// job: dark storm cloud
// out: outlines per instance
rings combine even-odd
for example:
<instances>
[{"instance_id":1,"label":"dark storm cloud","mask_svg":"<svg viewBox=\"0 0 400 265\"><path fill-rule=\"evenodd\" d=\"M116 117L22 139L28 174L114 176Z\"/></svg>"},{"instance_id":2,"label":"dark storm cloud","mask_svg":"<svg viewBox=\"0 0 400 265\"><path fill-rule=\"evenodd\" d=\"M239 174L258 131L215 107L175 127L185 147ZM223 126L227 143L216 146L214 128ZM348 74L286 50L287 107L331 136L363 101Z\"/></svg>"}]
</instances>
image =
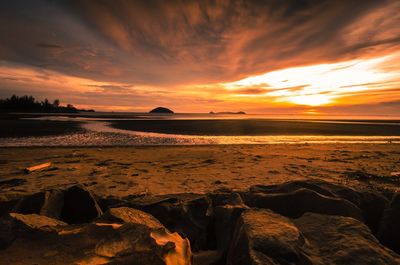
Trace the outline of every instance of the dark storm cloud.
<instances>
[{"instance_id":1,"label":"dark storm cloud","mask_svg":"<svg viewBox=\"0 0 400 265\"><path fill-rule=\"evenodd\" d=\"M69 74L99 80L129 82L137 84L169 84L230 81L254 74L292 66L345 59L357 56L369 56L368 48L374 48L374 53L386 50L398 45L400 41L393 29L400 22L398 14L394 13L389 16L381 10L394 10L400 5L394 1L337 1L319 0L301 1L297 0L241 1L125 1L121 0L107 1L28 1L17 0L0 2L0 59L39 66ZM366 23L357 26L357 21L371 15Z\"/></svg>"}]
</instances>

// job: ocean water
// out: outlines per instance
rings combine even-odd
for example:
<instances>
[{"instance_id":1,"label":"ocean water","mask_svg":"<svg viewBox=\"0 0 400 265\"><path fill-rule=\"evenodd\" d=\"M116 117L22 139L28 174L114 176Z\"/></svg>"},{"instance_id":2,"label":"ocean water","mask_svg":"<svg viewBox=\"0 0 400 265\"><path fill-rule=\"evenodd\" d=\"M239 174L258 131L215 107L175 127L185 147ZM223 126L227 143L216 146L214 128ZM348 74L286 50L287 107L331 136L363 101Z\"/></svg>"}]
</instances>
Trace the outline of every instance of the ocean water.
<instances>
[{"instance_id":1,"label":"ocean water","mask_svg":"<svg viewBox=\"0 0 400 265\"><path fill-rule=\"evenodd\" d=\"M79 122L84 130L80 132L57 136L22 137L14 138L0 138L0 146L4 147L21 146L124 146L147 145L195 145L218 144L272 144L353 143L400 143L400 117L394 117L336 116L314 117L311 120L309 116L271 115L205 114L187 114L159 115L140 113L84 113L86 114L50 115L30 117L26 119L57 121L72 121Z\"/></svg>"}]
</instances>

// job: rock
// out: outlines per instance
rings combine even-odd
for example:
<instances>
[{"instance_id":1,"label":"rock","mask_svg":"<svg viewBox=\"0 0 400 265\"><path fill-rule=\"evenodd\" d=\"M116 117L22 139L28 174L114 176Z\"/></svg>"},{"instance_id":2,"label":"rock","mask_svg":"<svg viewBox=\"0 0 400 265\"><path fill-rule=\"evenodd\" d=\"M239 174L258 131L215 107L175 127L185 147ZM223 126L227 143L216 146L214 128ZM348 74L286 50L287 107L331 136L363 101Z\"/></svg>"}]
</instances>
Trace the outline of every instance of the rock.
<instances>
[{"instance_id":1,"label":"rock","mask_svg":"<svg viewBox=\"0 0 400 265\"><path fill-rule=\"evenodd\" d=\"M35 214L26 214L10 213L11 218L13 218L19 225L19 229L38 230L46 230L46 229L58 226L63 226L67 225L66 223L49 217Z\"/></svg>"},{"instance_id":2,"label":"rock","mask_svg":"<svg viewBox=\"0 0 400 265\"><path fill-rule=\"evenodd\" d=\"M71 187L64 192L64 203L60 219L70 224L87 223L98 217L102 214L102 211L91 193L87 190L81 186L77 185Z\"/></svg>"},{"instance_id":3,"label":"rock","mask_svg":"<svg viewBox=\"0 0 400 265\"><path fill-rule=\"evenodd\" d=\"M359 192L360 198L360 203L358 206L362 211L364 219L366 225L370 228L374 235L378 234L380 224L383 217L385 208L389 205L389 200L384 196L376 192L368 191Z\"/></svg>"},{"instance_id":4,"label":"rock","mask_svg":"<svg viewBox=\"0 0 400 265\"><path fill-rule=\"evenodd\" d=\"M20 229L15 238L7 249L0 251L0 260L6 264L100 264L167 265L191 265L191 254L189 241L180 237L177 233L171 233L163 226L155 225L155 219L143 212L136 210L131 211L125 208L120 208L108 212L108 217L118 219L119 223L112 223L110 219L98 220L94 223L87 223L71 225L47 217L34 214L29 215L17 214L11 214L10 217L15 219L19 226L22 225L28 229ZM124 210L128 210L129 214L123 214ZM99 221L110 221L108 223Z\"/></svg>"},{"instance_id":5,"label":"rock","mask_svg":"<svg viewBox=\"0 0 400 265\"><path fill-rule=\"evenodd\" d=\"M238 219L243 211L249 208L244 205L224 205L222 206L217 206L214 208L215 224L215 229L217 245L218 251L219 249L224 259L225 259L228 251L229 245L232 240L232 236Z\"/></svg>"},{"instance_id":6,"label":"rock","mask_svg":"<svg viewBox=\"0 0 400 265\"><path fill-rule=\"evenodd\" d=\"M24 197L16 204L13 210L13 212L15 212L23 214L35 214L33 213L39 214L42 207L44 203L45 197L45 192L39 192Z\"/></svg>"},{"instance_id":7,"label":"rock","mask_svg":"<svg viewBox=\"0 0 400 265\"><path fill-rule=\"evenodd\" d=\"M12 210L19 201L19 199L17 198L8 198L7 196L1 195L0 196L0 217L1 217L7 214L12 211Z\"/></svg>"},{"instance_id":8,"label":"rock","mask_svg":"<svg viewBox=\"0 0 400 265\"><path fill-rule=\"evenodd\" d=\"M112 208L107 211L104 215L97 219L97 221L105 221L115 223L125 223L140 224L145 223L148 227L156 229L158 228L162 228L163 226L158 220L151 215L145 212L135 209L127 207L120 207L118 208Z\"/></svg>"},{"instance_id":9,"label":"rock","mask_svg":"<svg viewBox=\"0 0 400 265\"><path fill-rule=\"evenodd\" d=\"M249 191L252 193L268 193L266 194L275 193L290 193L296 191L300 189L306 189L314 191L322 195L330 197L335 197L334 193L327 188L322 186L330 183L315 180L303 180L299 181L290 181L285 183L274 185L255 185L250 187Z\"/></svg>"},{"instance_id":10,"label":"rock","mask_svg":"<svg viewBox=\"0 0 400 265\"><path fill-rule=\"evenodd\" d=\"M227 204L232 205L244 205L244 203L242 199L240 194L236 192L228 191L230 192L219 192L211 193L208 195L211 199L212 203L214 207L218 206L227 205Z\"/></svg>"},{"instance_id":11,"label":"rock","mask_svg":"<svg viewBox=\"0 0 400 265\"><path fill-rule=\"evenodd\" d=\"M11 218L1 217L0 220L0 250L7 248L13 241L14 240L16 236L13 230L13 226L14 222Z\"/></svg>"},{"instance_id":12,"label":"rock","mask_svg":"<svg viewBox=\"0 0 400 265\"><path fill-rule=\"evenodd\" d=\"M171 114L175 113L171 110L167 108L163 107L158 107L153 109L148 113L154 113L169 114Z\"/></svg>"},{"instance_id":13,"label":"rock","mask_svg":"<svg viewBox=\"0 0 400 265\"><path fill-rule=\"evenodd\" d=\"M213 230L213 213L210 199L206 195L190 194L176 194L172 195L157 196L150 198L136 198L130 202L130 207L133 207L149 213L156 218L167 228L171 231L176 231L183 237L188 237L191 243L192 250L197 251L211 248L214 243L215 246L215 238L212 237L214 233L210 232Z\"/></svg>"},{"instance_id":14,"label":"rock","mask_svg":"<svg viewBox=\"0 0 400 265\"><path fill-rule=\"evenodd\" d=\"M53 218L57 219L60 218L61 213L64 203L64 196L63 191L59 190L51 190L49 191L41 192L26 196L21 199L14 207L13 212L25 214L39 214Z\"/></svg>"},{"instance_id":15,"label":"rock","mask_svg":"<svg viewBox=\"0 0 400 265\"><path fill-rule=\"evenodd\" d=\"M129 205L128 201L125 200L118 197L112 196L108 196L106 197L95 198L97 199L99 205L103 212L104 212L111 208L116 208L125 206Z\"/></svg>"},{"instance_id":16,"label":"rock","mask_svg":"<svg viewBox=\"0 0 400 265\"><path fill-rule=\"evenodd\" d=\"M302 252L302 248L306 241L299 230L290 219L284 217L265 209L255 209L253 210L247 210L242 213L237 223L227 258L227 264L232 265L247 265L282 264L311 264L307 256Z\"/></svg>"},{"instance_id":17,"label":"rock","mask_svg":"<svg viewBox=\"0 0 400 265\"><path fill-rule=\"evenodd\" d=\"M380 221L383 215L383 212L389 202L385 196L374 191L357 191L349 187L346 187L332 183L319 180L304 180L300 181L291 181L283 184L266 186L262 185L251 186L250 191L254 193L264 193L268 194L285 193L290 193L303 188L311 190L328 197L338 198L346 200L357 206L360 210L366 225L370 228L375 235L377 233Z\"/></svg>"},{"instance_id":18,"label":"rock","mask_svg":"<svg viewBox=\"0 0 400 265\"><path fill-rule=\"evenodd\" d=\"M233 265L237 264L244 265L285 264L310 264L314 265L337 264L353 264L357 265L374 264L400 264L400 256L380 244L365 224L353 218L340 216L334 216L311 213L306 213L297 219L289 219L265 209L251 209L243 212L238 221L230 247L226 264Z\"/></svg>"},{"instance_id":19,"label":"rock","mask_svg":"<svg viewBox=\"0 0 400 265\"><path fill-rule=\"evenodd\" d=\"M195 253L193 253L193 265L216 265L223 264L222 261L222 256L221 252L213 250L208 250L206 251L202 251Z\"/></svg>"},{"instance_id":20,"label":"rock","mask_svg":"<svg viewBox=\"0 0 400 265\"><path fill-rule=\"evenodd\" d=\"M213 204L214 209L215 231L217 244L217 248L221 253L222 258L226 260L226 256L228 249L230 241L231 242L233 233L238 219L243 211L250 208L245 205L239 193L228 191L220 190L213 193L209 194Z\"/></svg>"},{"instance_id":21,"label":"rock","mask_svg":"<svg viewBox=\"0 0 400 265\"><path fill-rule=\"evenodd\" d=\"M352 218L339 216L333 216L309 213L305 213L301 218L293 220L293 221L299 229L306 239L307 244L304 244L302 248L304 253L309 257L313 264L343 264L366 265L384 264L391 265L400 264L400 258L397 254L381 245L377 239L372 234L368 227L364 224Z\"/></svg>"},{"instance_id":22,"label":"rock","mask_svg":"<svg viewBox=\"0 0 400 265\"><path fill-rule=\"evenodd\" d=\"M387 246L398 253L400 253L400 225L399 227L400 221L400 193L396 193L387 209L385 209L382 220L379 230L378 235L379 240L386 246Z\"/></svg>"},{"instance_id":23,"label":"rock","mask_svg":"<svg viewBox=\"0 0 400 265\"><path fill-rule=\"evenodd\" d=\"M363 221L361 210L356 205L346 200L339 198L326 196L309 189L301 188L292 192L284 193L245 193L244 198L245 204L251 207L272 209L275 212L291 218L295 218L299 217L305 213L310 212L351 217Z\"/></svg>"},{"instance_id":24,"label":"rock","mask_svg":"<svg viewBox=\"0 0 400 265\"><path fill-rule=\"evenodd\" d=\"M47 232L54 231L54 228L58 226L63 226L68 225L61 221L44 216L39 215L35 214L30 214L26 215L17 213L11 213L6 216L0 219L0 249L6 248L21 234L27 234L31 237L33 236L37 236L38 232Z\"/></svg>"}]
</instances>

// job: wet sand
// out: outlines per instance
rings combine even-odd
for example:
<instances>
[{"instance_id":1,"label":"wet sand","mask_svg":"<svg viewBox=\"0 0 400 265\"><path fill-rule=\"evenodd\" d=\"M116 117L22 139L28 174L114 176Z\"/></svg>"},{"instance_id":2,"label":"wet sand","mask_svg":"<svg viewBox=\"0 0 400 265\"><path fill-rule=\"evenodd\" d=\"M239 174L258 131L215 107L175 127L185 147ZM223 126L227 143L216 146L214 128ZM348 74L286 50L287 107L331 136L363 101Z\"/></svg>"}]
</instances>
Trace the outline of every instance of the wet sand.
<instances>
[{"instance_id":1,"label":"wet sand","mask_svg":"<svg viewBox=\"0 0 400 265\"><path fill-rule=\"evenodd\" d=\"M252 118L246 119L241 119L217 119L187 120L189 119L175 120L109 120L112 127L125 130L172 134L197 135L230 136L277 136L275 135L283 136L292 135L301 136L305 135L314 136L400 136L400 120L302 120L290 120L256 119Z\"/></svg>"},{"instance_id":2,"label":"wet sand","mask_svg":"<svg viewBox=\"0 0 400 265\"><path fill-rule=\"evenodd\" d=\"M82 132L83 130L81 127L82 122L66 121L35 120L21 119L31 117L31 115L8 115L0 114L0 138L13 137L29 137L48 136L52 136L63 135Z\"/></svg>"},{"instance_id":3,"label":"wet sand","mask_svg":"<svg viewBox=\"0 0 400 265\"><path fill-rule=\"evenodd\" d=\"M314 178L352 186L367 186L378 189L399 190L400 184L398 173L400 169L400 144L278 144L276 145L216 145L194 146L160 146L85 148L43 148L0 148L0 188L2 196L11 197L33 193L41 190L65 187L75 184L82 184L95 193L102 196L112 195L119 197L130 195L147 195L181 193L206 193L220 188L243 189L255 184L275 184L287 181ZM42 171L24 174L25 167L52 161L52 167Z\"/></svg>"}]
</instances>

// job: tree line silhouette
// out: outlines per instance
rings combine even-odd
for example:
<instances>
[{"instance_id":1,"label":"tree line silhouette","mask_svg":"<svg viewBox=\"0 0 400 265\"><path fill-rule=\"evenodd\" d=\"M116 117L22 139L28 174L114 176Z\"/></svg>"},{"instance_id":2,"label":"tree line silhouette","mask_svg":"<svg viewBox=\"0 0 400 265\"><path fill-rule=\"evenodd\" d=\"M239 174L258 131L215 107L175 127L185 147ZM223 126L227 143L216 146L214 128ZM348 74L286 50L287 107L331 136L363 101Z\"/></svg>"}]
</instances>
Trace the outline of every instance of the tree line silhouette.
<instances>
[{"instance_id":1,"label":"tree line silhouette","mask_svg":"<svg viewBox=\"0 0 400 265\"><path fill-rule=\"evenodd\" d=\"M55 99L52 103L47 98L42 101L37 101L33 96L29 96L25 95L20 97L21 96L12 95L10 98L0 99L0 110L4 112L13 111L27 112L28 111L41 112L72 113L76 113L82 111L94 112L94 110L76 109L72 104L68 104L65 106L61 106L61 103L59 99Z\"/></svg>"}]
</instances>

